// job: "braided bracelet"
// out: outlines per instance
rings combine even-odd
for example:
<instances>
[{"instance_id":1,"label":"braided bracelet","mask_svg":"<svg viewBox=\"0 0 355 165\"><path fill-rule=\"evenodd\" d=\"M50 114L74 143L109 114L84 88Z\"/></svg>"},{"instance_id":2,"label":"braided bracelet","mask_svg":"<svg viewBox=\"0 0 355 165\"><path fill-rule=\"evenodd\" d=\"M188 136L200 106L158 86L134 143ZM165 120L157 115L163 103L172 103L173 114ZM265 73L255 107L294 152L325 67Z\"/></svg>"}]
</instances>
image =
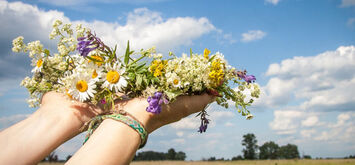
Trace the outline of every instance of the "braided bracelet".
<instances>
[{"instance_id":1,"label":"braided bracelet","mask_svg":"<svg viewBox=\"0 0 355 165\"><path fill-rule=\"evenodd\" d=\"M119 114L117 114L99 115L91 119L91 120L89 123L88 130L88 134L86 135L84 143L87 141L96 129L102 122L103 120L108 119L112 119L123 123L129 126L133 129L139 133L141 139L141 143L139 147L140 148L144 147L147 141L148 135L145 128L144 127L137 119L128 113L120 109Z\"/></svg>"}]
</instances>

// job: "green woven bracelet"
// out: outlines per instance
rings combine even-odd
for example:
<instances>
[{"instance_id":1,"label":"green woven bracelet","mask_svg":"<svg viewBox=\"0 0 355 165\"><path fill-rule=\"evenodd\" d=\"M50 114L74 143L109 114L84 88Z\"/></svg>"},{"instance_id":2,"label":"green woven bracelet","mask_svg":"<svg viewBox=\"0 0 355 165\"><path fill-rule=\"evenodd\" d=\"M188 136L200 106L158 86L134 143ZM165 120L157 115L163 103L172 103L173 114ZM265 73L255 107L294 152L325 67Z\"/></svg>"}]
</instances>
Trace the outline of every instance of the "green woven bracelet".
<instances>
[{"instance_id":1,"label":"green woven bracelet","mask_svg":"<svg viewBox=\"0 0 355 165\"><path fill-rule=\"evenodd\" d=\"M144 146L146 143L148 134L147 133L144 127L137 121L131 118L121 114L110 114L108 115L99 115L91 119L91 120L88 127L88 134L86 135L84 143L87 141L96 129L102 122L103 120L108 119L112 119L123 123L129 126L133 129L139 133L141 139L141 143L139 147L140 148L144 147Z\"/></svg>"}]
</instances>

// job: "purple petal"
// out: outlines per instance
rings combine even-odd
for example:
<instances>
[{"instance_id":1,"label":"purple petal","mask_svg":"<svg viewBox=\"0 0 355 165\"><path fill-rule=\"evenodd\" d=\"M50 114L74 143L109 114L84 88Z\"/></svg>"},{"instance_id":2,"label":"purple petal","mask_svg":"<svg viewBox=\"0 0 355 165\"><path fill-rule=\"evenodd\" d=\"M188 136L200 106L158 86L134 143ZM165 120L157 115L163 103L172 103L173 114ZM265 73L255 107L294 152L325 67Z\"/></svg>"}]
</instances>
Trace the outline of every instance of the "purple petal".
<instances>
[{"instance_id":1,"label":"purple petal","mask_svg":"<svg viewBox=\"0 0 355 165\"><path fill-rule=\"evenodd\" d=\"M154 96L155 94L155 97L159 98L163 95L162 94L161 92L155 92Z\"/></svg>"},{"instance_id":2,"label":"purple petal","mask_svg":"<svg viewBox=\"0 0 355 165\"><path fill-rule=\"evenodd\" d=\"M163 97L164 104L168 104L169 102L169 100L167 98Z\"/></svg>"}]
</instances>

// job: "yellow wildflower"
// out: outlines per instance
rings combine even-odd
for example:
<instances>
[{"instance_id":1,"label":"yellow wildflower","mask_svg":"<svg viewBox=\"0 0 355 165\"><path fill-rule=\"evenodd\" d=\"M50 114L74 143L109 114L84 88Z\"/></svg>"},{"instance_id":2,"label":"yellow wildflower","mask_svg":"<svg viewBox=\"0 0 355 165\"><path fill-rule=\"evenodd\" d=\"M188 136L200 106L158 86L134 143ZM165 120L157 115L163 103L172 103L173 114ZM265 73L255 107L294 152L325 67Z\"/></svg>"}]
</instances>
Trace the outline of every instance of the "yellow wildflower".
<instances>
[{"instance_id":1,"label":"yellow wildflower","mask_svg":"<svg viewBox=\"0 0 355 165\"><path fill-rule=\"evenodd\" d=\"M158 59L153 61L152 62L150 68L150 72L153 73L155 77L159 77L160 76L165 72L165 68L167 63L167 60L162 60Z\"/></svg>"},{"instance_id":2,"label":"yellow wildflower","mask_svg":"<svg viewBox=\"0 0 355 165\"><path fill-rule=\"evenodd\" d=\"M209 59L210 49L209 51L206 47L204 50L204 57L205 59Z\"/></svg>"},{"instance_id":3,"label":"yellow wildflower","mask_svg":"<svg viewBox=\"0 0 355 165\"><path fill-rule=\"evenodd\" d=\"M209 77L212 82L211 86L216 87L220 85L224 78L223 65L220 61L220 59L217 59L213 61L211 65L211 72L209 73Z\"/></svg>"}]
</instances>

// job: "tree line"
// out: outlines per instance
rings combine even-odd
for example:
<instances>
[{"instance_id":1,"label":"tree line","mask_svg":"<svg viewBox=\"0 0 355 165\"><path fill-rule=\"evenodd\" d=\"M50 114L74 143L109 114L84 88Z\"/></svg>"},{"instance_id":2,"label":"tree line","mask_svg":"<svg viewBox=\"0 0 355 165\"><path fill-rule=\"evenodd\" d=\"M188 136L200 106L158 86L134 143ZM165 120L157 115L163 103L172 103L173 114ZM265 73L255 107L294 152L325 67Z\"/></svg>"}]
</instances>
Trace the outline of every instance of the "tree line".
<instances>
[{"instance_id":1,"label":"tree line","mask_svg":"<svg viewBox=\"0 0 355 165\"><path fill-rule=\"evenodd\" d=\"M226 161L233 160L231 161L239 160L272 159L297 159L301 158L298 150L298 146L294 144L289 144L280 146L276 143L272 141L265 142L263 145L259 146L257 145L257 141L256 137L253 133L249 133L243 136L242 143L243 148L242 151L242 155L235 156L230 159L219 158L213 157L207 158L202 158L202 161ZM149 160L147 161L156 160L177 160L184 161L186 158L186 153L181 151L177 152L172 147L166 152L146 151L140 152L135 154L134 161L142 161ZM54 151L47 156L43 161L50 162L64 162L65 160L58 160L58 156ZM312 159L311 155L303 155L302 158L305 159ZM350 155L343 158L345 159L354 159L355 155ZM70 159L72 155L68 155L66 158L66 161ZM315 158L318 159L323 159L321 158ZM326 158L329 159L334 159L332 158Z\"/></svg>"},{"instance_id":2,"label":"tree line","mask_svg":"<svg viewBox=\"0 0 355 165\"><path fill-rule=\"evenodd\" d=\"M300 156L297 145L293 144L289 144L281 146L272 141L265 142L263 145L259 146L257 145L257 141L256 137L253 133L249 133L245 135L243 135L242 145L244 146L243 151L242 149L243 157L240 155L236 157L233 157L232 160L236 160L245 159L249 160L260 159L295 159L300 158ZM308 155L304 155L303 158L307 158L309 159L312 157Z\"/></svg>"},{"instance_id":3,"label":"tree line","mask_svg":"<svg viewBox=\"0 0 355 165\"><path fill-rule=\"evenodd\" d=\"M136 154L133 160L136 161L153 160L180 160L184 161L186 159L186 155L185 153L181 151L177 152L172 148L167 151L169 152L164 153L164 152L146 151L140 152Z\"/></svg>"}]
</instances>

